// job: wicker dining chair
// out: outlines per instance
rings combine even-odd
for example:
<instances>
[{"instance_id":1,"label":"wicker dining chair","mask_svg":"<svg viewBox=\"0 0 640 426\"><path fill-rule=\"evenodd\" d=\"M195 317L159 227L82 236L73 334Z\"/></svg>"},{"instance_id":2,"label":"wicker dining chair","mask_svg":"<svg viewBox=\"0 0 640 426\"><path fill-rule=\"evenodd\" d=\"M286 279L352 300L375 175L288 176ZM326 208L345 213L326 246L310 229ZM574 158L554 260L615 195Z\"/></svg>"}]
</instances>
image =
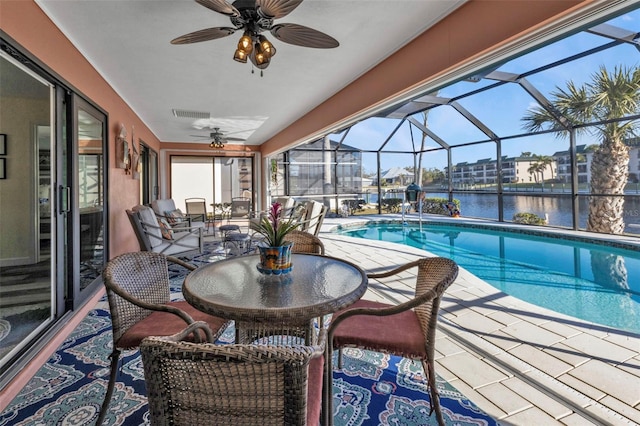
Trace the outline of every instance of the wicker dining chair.
<instances>
[{"instance_id":1,"label":"wicker dining chair","mask_svg":"<svg viewBox=\"0 0 640 426\"><path fill-rule=\"evenodd\" d=\"M203 321L209 324L212 334L203 336L194 334L190 337L196 341L210 340L219 337L227 326L228 321L199 311L183 301L171 302L168 271L168 261L178 264L190 270L195 270L194 266L175 258L152 252L133 252L119 255L108 262L102 274L109 305L112 324L113 350L109 357L111 358L111 372L107 390L96 425L101 425L105 417L114 389L118 368L118 363L122 350L138 348L143 338L152 335L173 335L195 321Z\"/></svg>"},{"instance_id":2,"label":"wicker dining chair","mask_svg":"<svg viewBox=\"0 0 640 426\"><path fill-rule=\"evenodd\" d=\"M454 260L438 257L420 259L383 273L368 274L369 278L378 279L392 276L414 267L418 267L414 297L404 303L393 305L361 299L348 307L335 313L328 328L327 347L325 366L324 404L323 415L325 424L331 425L333 420L332 371L332 354L334 349L339 349L338 364L342 367L342 347L353 347L398 355L408 358L421 360L426 377L431 399L431 413L435 411L438 424L444 425L436 382L434 366L435 342L438 313L441 298L444 292L457 277L458 267Z\"/></svg>"},{"instance_id":3,"label":"wicker dining chair","mask_svg":"<svg viewBox=\"0 0 640 426\"><path fill-rule=\"evenodd\" d=\"M293 242L294 244L292 249L292 253L304 253L325 255L325 248L320 238L308 232L297 230L292 230L285 237L285 241Z\"/></svg>"},{"instance_id":4,"label":"wicker dining chair","mask_svg":"<svg viewBox=\"0 0 640 426\"><path fill-rule=\"evenodd\" d=\"M326 341L326 328L321 328L317 346L294 345L230 344L194 343L181 341L182 337L207 324L196 322L187 327L182 333L169 337L150 337L143 340L140 347L144 369L151 425L199 426L214 425L253 425L258 426L279 425L315 425L319 423L322 404L322 385L324 345Z\"/></svg>"}]
</instances>

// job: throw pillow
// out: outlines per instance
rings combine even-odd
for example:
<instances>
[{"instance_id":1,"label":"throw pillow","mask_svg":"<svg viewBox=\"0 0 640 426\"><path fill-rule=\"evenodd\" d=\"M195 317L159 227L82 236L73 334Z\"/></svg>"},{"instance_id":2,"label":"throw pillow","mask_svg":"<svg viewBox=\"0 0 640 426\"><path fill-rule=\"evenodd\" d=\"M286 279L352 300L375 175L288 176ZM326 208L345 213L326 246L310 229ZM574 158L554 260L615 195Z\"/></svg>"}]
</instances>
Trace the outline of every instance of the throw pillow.
<instances>
[{"instance_id":1,"label":"throw pillow","mask_svg":"<svg viewBox=\"0 0 640 426\"><path fill-rule=\"evenodd\" d=\"M158 223L161 230L162 238L170 240L174 239L173 238L173 231L166 219L162 218L158 218Z\"/></svg>"},{"instance_id":2,"label":"throw pillow","mask_svg":"<svg viewBox=\"0 0 640 426\"><path fill-rule=\"evenodd\" d=\"M173 226L177 224L181 223L185 220L185 216L184 215L180 209L176 209L172 211L165 211L165 215L167 218L169 223Z\"/></svg>"}]
</instances>

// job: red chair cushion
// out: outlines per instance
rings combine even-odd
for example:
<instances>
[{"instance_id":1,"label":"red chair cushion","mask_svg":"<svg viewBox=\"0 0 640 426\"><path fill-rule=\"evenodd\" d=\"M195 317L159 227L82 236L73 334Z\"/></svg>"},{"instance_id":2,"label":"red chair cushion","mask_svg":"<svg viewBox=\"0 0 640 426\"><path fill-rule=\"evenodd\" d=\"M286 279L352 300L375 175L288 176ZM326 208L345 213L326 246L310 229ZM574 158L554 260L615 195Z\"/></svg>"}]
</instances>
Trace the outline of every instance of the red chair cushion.
<instances>
[{"instance_id":1,"label":"red chair cushion","mask_svg":"<svg viewBox=\"0 0 640 426\"><path fill-rule=\"evenodd\" d=\"M348 318L339 324L333 335L333 344L335 349L347 346L353 346L374 351L390 353L409 358L417 358L426 359L426 337L420 326L418 318L413 310L408 310L397 314L384 316L358 315ZM359 300L343 310L354 308L381 308L393 306L387 304L365 300Z\"/></svg>"},{"instance_id":2,"label":"red chair cushion","mask_svg":"<svg viewBox=\"0 0 640 426\"><path fill-rule=\"evenodd\" d=\"M319 422L322 404L323 368L324 370L324 356L319 356L310 360L308 370L307 408L307 425L317 425Z\"/></svg>"},{"instance_id":3,"label":"red chair cushion","mask_svg":"<svg viewBox=\"0 0 640 426\"><path fill-rule=\"evenodd\" d=\"M117 345L120 348L133 348L138 347L144 338L150 336L165 336L174 334L186 328L187 324L183 319L176 315L167 312L155 311L144 319L134 325L125 333L120 338ZM196 321L204 321L208 323L214 334L222 327L226 324L227 320L201 312L184 301L170 302L169 305L174 306L186 312Z\"/></svg>"}]
</instances>

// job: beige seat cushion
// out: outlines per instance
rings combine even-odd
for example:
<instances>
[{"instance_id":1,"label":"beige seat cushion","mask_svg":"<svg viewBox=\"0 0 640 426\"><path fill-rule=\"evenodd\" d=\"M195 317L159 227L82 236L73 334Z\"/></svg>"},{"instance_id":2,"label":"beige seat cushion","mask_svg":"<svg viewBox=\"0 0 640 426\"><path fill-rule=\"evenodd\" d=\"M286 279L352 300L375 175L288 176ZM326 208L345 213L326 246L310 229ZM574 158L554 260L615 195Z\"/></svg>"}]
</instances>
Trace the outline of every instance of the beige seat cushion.
<instances>
[{"instance_id":1,"label":"beige seat cushion","mask_svg":"<svg viewBox=\"0 0 640 426\"><path fill-rule=\"evenodd\" d=\"M158 223L156 215L153 209L149 207L141 205L137 205L132 210L137 213L141 223L146 233L150 235L149 240L151 247L154 248L162 244L163 244L162 237L162 233Z\"/></svg>"},{"instance_id":2,"label":"beige seat cushion","mask_svg":"<svg viewBox=\"0 0 640 426\"><path fill-rule=\"evenodd\" d=\"M164 216L166 211L172 211L176 210L175 203L173 199L158 199L151 202L151 206L154 212L158 215Z\"/></svg>"}]
</instances>

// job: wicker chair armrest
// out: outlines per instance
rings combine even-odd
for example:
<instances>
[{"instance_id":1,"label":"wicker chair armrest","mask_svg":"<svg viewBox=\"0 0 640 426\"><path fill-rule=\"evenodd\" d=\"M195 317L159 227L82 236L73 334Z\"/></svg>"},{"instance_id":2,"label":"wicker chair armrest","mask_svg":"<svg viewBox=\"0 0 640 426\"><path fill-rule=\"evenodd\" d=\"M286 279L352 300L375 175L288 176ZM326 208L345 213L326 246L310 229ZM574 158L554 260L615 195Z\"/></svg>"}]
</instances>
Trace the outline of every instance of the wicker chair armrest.
<instances>
[{"instance_id":1,"label":"wicker chair armrest","mask_svg":"<svg viewBox=\"0 0 640 426\"><path fill-rule=\"evenodd\" d=\"M108 286L108 289L117 295L130 303L148 310L166 312L174 314L178 316L184 320L186 325L192 324L194 321L192 317L186 312L176 307L163 304L154 304L146 302L137 298L121 288L117 286L109 285L108 281L105 281L105 286Z\"/></svg>"},{"instance_id":2,"label":"wicker chair armrest","mask_svg":"<svg viewBox=\"0 0 640 426\"><path fill-rule=\"evenodd\" d=\"M164 336L163 339L168 341L177 342L185 340L187 336L193 333L196 337L196 341L198 341L199 333L200 331L204 333L205 337L204 342L209 343L215 343L215 339L214 334L209 326L206 322L202 321L195 321L190 324L183 330L175 334L168 336Z\"/></svg>"},{"instance_id":3,"label":"wicker chair armrest","mask_svg":"<svg viewBox=\"0 0 640 426\"><path fill-rule=\"evenodd\" d=\"M417 260L413 261L398 267L391 270L386 271L377 273L368 273L366 277L376 279L380 278L384 278L395 275L408 269L418 266L422 259Z\"/></svg>"},{"instance_id":4,"label":"wicker chair armrest","mask_svg":"<svg viewBox=\"0 0 640 426\"><path fill-rule=\"evenodd\" d=\"M196 266L186 262L176 257L170 256L166 256L167 261L177 264L191 271L192 271L198 268Z\"/></svg>"}]
</instances>

